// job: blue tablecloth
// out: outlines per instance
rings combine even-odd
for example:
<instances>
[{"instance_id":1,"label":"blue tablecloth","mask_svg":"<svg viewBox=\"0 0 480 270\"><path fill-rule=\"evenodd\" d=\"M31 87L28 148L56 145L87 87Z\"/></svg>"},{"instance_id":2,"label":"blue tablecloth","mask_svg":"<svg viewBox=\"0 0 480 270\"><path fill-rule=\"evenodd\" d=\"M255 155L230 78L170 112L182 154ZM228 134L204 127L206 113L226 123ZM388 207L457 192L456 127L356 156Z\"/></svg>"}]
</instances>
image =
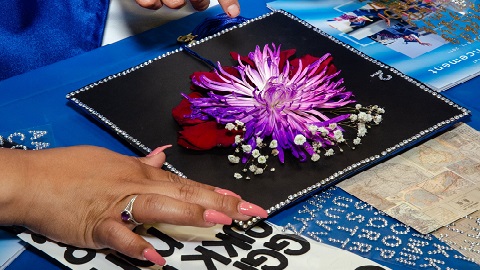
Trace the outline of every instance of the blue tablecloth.
<instances>
[{"instance_id":1,"label":"blue tablecloth","mask_svg":"<svg viewBox=\"0 0 480 270\"><path fill-rule=\"evenodd\" d=\"M50 127L56 146L66 146L86 144L105 147L123 154L133 155L137 154L134 150L85 114L67 102L65 97L67 93L138 64L172 50L177 47L176 38L180 35L188 34L204 18L213 16L221 12L219 5L204 12L195 14L144 33L89 52L0 82L0 115L3 115L0 131L9 131L29 129L46 125ZM443 93L449 98L472 111L472 116L467 123L480 131L480 78L475 78ZM61 265L40 252L31 248L19 256L7 269L32 269L32 265L37 269L62 269ZM242 3L242 16L250 18L269 12L263 1L245 0Z\"/></svg>"}]
</instances>

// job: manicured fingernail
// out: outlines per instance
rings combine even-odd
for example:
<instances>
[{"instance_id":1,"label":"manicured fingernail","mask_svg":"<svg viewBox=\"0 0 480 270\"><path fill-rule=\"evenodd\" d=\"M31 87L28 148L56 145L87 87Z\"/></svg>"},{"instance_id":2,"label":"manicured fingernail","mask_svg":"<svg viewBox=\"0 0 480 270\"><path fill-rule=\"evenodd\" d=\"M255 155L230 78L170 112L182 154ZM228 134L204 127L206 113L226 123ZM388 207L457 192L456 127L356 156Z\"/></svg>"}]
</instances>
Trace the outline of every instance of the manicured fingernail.
<instances>
[{"instance_id":1,"label":"manicured fingernail","mask_svg":"<svg viewBox=\"0 0 480 270\"><path fill-rule=\"evenodd\" d=\"M160 266L164 266L166 264L166 260L154 249L148 248L143 251L143 255L145 259Z\"/></svg>"},{"instance_id":2,"label":"manicured fingernail","mask_svg":"<svg viewBox=\"0 0 480 270\"><path fill-rule=\"evenodd\" d=\"M232 223L232 219L226 215L220 212L213 210L206 210L204 213L204 220L211 223L218 224L229 225Z\"/></svg>"},{"instance_id":3,"label":"manicured fingernail","mask_svg":"<svg viewBox=\"0 0 480 270\"><path fill-rule=\"evenodd\" d=\"M268 215L267 211L260 207L254 204L246 202L241 202L238 207L238 211L242 214L249 216L256 217L266 218L269 216Z\"/></svg>"},{"instance_id":4,"label":"manicured fingernail","mask_svg":"<svg viewBox=\"0 0 480 270\"><path fill-rule=\"evenodd\" d=\"M172 147L172 145L167 145L159 147L158 147L152 151L147 155L147 157L156 155L162 152L166 149Z\"/></svg>"},{"instance_id":5,"label":"manicured fingernail","mask_svg":"<svg viewBox=\"0 0 480 270\"><path fill-rule=\"evenodd\" d=\"M226 12L228 16L233 18L238 16L240 13L240 9L238 5L234 4L230 5L227 9Z\"/></svg>"},{"instance_id":6,"label":"manicured fingernail","mask_svg":"<svg viewBox=\"0 0 480 270\"><path fill-rule=\"evenodd\" d=\"M214 190L217 194L218 193L224 195L233 196L238 198L241 199L241 196L229 190L216 187Z\"/></svg>"}]
</instances>

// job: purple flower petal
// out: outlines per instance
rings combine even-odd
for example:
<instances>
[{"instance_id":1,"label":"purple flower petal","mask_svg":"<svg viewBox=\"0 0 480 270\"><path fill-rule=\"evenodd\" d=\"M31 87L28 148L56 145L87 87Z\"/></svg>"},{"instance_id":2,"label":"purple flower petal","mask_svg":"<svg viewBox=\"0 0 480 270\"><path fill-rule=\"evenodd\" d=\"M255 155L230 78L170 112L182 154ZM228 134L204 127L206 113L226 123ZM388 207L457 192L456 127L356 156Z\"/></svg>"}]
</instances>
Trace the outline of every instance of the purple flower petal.
<instances>
[{"instance_id":1,"label":"purple flower petal","mask_svg":"<svg viewBox=\"0 0 480 270\"><path fill-rule=\"evenodd\" d=\"M333 74L327 75L328 65L319 72L322 62L329 58L331 54L326 54L307 66L300 59L296 73L290 76L291 64L288 60L284 63L280 63L280 46L266 45L261 49L259 45L248 56L254 64L254 67L241 62L239 56L237 69L239 73L238 77L226 72L219 63L217 74L220 80L215 82L205 76L192 80L193 84L212 91L205 98L189 98L184 95L192 104L192 117L199 117L207 115L214 119L219 123L225 124L234 122L238 120L244 123L246 129L243 140L254 148L256 144L255 137L276 139L278 143L278 159L284 163L284 151L288 150L297 158L302 161L307 159L306 154L314 155L313 142L325 146L334 144L328 139L311 133L308 129L309 125L315 125L319 127L325 127L332 123L337 123L347 119L351 114L346 114L330 119L323 111L342 107L353 102L353 93L345 90L342 78L338 78L340 71ZM294 139L297 134L302 134L310 141L301 146L295 144ZM247 162L249 154L241 160ZM334 136L332 131L328 136Z\"/></svg>"}]
</instances>

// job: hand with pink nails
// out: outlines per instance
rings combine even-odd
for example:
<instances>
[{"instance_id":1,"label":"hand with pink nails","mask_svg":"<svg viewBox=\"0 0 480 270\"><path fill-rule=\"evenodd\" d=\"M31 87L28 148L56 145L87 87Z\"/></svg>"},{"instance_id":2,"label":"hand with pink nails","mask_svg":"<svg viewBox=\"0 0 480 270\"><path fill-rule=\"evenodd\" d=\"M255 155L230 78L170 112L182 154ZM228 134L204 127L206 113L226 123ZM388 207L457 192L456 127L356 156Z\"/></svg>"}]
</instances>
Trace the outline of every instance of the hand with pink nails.
<instances>
[{"instance_id":1,"label":"hand with pink nails","mask_svg":"<svg viewBox=\"0 0 480 270\"><path fill-rule=\"evenodd\" d=\"M229 190L210 186L180 177L161 168L166 159L164 150L171 146L158 147L147 156L141 158L122 155L103 148L90 146L71 147L32 151L8 149L0 149L0 159L2 163L2 176L0 180L0 225L17 225L24 226L34 232L44 235L53 240L79 247L98 249L108 248L116 250L130 257L150 261L159 265L164 265L165 261L145 239L132 231L134 227L142 223L150 224L159 223L205 227L221 224L231 224L232 219L246 220L252 217L267 218L267 212L259 206L243 201L240 196Z\"/></svg>"},{"instance_id":2,"label":"hand with pink nails","mask_svg":"<svg viewBox=\"0 0 480 270\"><path fill-rule=\"evenodd\" d=\"M186 0L135 0L139 5L145 8L156 10L164 6L173 9L178 9L186 5ZM240 8L238 0L218 0L219 3L227 15L233 18L240 14ZM210 4L210 0L189 0L195 10L202 11L208 8L209 4Z\"/></svg>"}]
</instances>

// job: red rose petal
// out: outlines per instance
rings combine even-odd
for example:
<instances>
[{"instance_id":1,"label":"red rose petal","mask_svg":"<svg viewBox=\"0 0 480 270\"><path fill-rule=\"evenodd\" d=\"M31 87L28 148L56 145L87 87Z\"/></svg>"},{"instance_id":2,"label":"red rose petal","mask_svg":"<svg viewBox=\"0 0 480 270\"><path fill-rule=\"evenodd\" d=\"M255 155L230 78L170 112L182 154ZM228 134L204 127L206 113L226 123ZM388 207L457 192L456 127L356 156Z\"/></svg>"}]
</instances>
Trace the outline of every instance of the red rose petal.
<instances>
[{"instance_id":1,"label":"red rose petal","mask_svg":"<svg viewBox=\"0 0 480 270\"><path fill-rule=\"evenodd\" d=\"M282 72L286 62L289 58L295 54L296 50L294 49L288 49L290 50L285 50L280 52L279 70L281 72Z\"/></svg>"},{"instance_id":2,"label":"red rose petal","mask_svg":"<svg viewBox=\"0 0 480 270\"><path fill-rule=\"evenodd\" d=\"M225 129L223 125L218 124L214 121L208 121L197 125L185 126L183 130L179 132L178 143L180 145L187 148L197 150L206 150L211 149L215 147L231 147L235 140L235 136L243 132L228 131L230 130Z\"/></svg>"},{"instance_id":3,"label":"red rose petal","mask_svg":"<svg viewBox=\"0 0 480 270\"><path fill-rule=\"evenodd\" d=\"M189 126L184 126L183 130L179 132L178 144L187 148L198 150L207 150L217 146L216 138L217 136L217 123L213 121L208 121L200 124Z\"/></svg>"},{"instance_id":4,"label":"red rose petal","mask_svg":"<svg viewBox=\"0 0 480 270\"><path fill-rule=\"evenodd\" d=\"M252 67L256 67L253 61L247 56L242 56L236 52L230 52L231 57L236 61L238 61L238 57L240 57L240 61L241 61L245 64L250 65Z\"/></svg>"},{"instance_id":5,"label":"red rose petal","mask_svg":"<svg viewBox=\"0 0 480 270\"><path fill-rule=\"evenodd\" d=\"M292 76L296 73L299 67L299 61L302 60L302 68L305 68L306 66L311 64L318 60L320 58L307 54L300 58L296 58L290 61L291 67L292 65L292 70L290 74ZM324 68L328 66L326 75L330 75L336 73L337 69L333 64L333 58L334 57L330 56L323 61L322 62L317 70L316 74L319 74Z\"/></svg>"},{"instance_id":6,"label":"red rose petal","mask_svg":"<svg viewBox=\"0 0 480 270\"><path fill-rule=\"evenodd\" d=\"M184 98L177 106L172 109L172 114L175 120L181 125L189 125L196 124L204 122L203 120L197 119L193 119L188 117L191 113L191 104L188 100ZM191 98L198 98L203 96L199 93L197 92L193 92L188 95Z\"/></svg>"}]
</instances>

